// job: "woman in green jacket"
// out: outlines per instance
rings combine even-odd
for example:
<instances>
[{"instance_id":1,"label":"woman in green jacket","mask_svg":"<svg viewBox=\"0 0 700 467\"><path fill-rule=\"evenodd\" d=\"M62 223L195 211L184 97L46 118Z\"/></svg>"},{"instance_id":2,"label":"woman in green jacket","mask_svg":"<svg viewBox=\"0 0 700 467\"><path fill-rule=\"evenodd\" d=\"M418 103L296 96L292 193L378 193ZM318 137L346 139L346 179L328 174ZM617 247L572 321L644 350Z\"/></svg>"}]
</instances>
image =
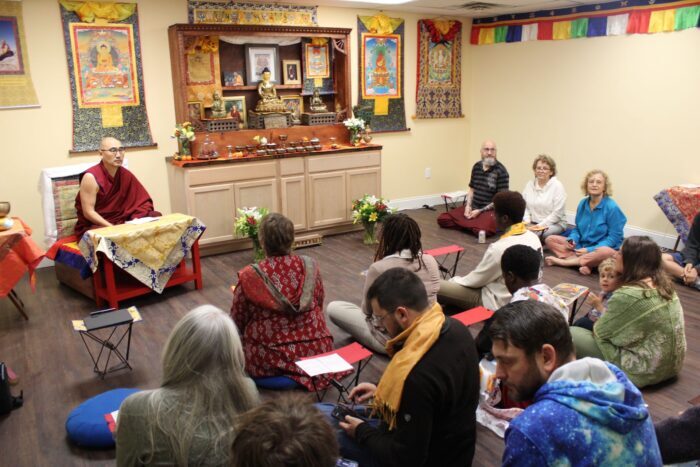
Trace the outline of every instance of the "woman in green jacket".
<instances>
[{"instance_id":1,"label":"woman in green jacket","mask_svg":"<svg viewBox=\"0 0 700 467\"><path fill-rule=\"evenodd\" d=\"M623 370L637 387L642 387L660 382L675 376L680 372L686 351L683 311L670 279L663 271L660 248L648 236L634 236L625 240L620 250L615 256L617 272L621 274L622 287L615 291L608 303L607 311L596 323L592 332L582 328L572 327L572 335L579 359L588 356L604 359L614 364Z\"/></svg>"}]
</instances>

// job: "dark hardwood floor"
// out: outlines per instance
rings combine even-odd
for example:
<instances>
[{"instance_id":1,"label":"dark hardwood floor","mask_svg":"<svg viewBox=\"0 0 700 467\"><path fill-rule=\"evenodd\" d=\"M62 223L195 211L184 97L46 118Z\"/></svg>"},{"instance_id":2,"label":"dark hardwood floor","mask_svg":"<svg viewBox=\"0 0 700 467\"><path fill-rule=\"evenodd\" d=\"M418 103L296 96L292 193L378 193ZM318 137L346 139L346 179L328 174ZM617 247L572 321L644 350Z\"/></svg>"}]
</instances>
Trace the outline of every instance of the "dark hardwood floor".
<instances>
[{"instance_id":1,"label":"dark hardwood floor","mask_svg":"<svg viewBox=\"0 0 700 467\"><path fill-rule=\"evenodd\" d=\"M101 380L92 371L92 363L78 334L72 330L70 320L83 318L95 309L94 303L56 282L52 267L38 271L37 292L31 293L27 279L23 279L16 289L24 300L31 320L25 322L8 299L0 300L0 360L7 362L20 377L20 383L12 389L14 393L24 390L25 406L0 419L0 464L10 466L51 466L113 465L114 451L92 451L76 448L67 441L64 426L67 414L83 400L110 389L122 387L153 388L158 386L161 377L160 356L163 344L177 320L196 305L211 303L227 311L231 304L230 286L237 270L249 262L251 251L203 258L204 289L196 292L191 285L172 288L160 296L155 294L122 303L138 306L144 320L134 325L130 363L134 370L114 373ZM655 421L674 415L688 406L688 400L700 394L700 292L678 285L677 290L684 308L688 349L683 370L677 380L643 391ZM372 261L373 249L362 244L360 232L324 238L322 246L300 250L319 262L324 280L327 302L338 299L359 302L364 279L360 274ZM478 263L486 247L477 243L473 236L438 228L434 220L440 211L417 210L409 212L423 228L423 244L426 249L455 243L465 247L466 253L458 266L458 275L466 274ZM502 440L480 426L474 466L499 465L503 447ZM573 270L558 268L546 268L543 280L551 286L561 282L573 282L597 288L597 277L583 277ZM362 379L377 380L386 364L387 359L374 356ZM330 324L338 347L352 342L346 334ZM480 326L474 326L471 331L476 335ZM337 396L329 392L327 401Z\"/></svg>"}]
</instances>

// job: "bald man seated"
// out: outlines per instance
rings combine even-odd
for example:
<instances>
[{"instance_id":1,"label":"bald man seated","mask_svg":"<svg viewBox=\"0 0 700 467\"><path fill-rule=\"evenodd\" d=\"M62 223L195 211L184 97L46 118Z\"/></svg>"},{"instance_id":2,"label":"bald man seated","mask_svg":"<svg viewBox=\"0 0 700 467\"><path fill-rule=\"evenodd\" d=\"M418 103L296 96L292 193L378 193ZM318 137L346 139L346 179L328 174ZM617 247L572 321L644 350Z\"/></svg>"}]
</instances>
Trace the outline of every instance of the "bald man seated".
<instances>
[{"instance_id":1,"label":"bald man seated","mask_svg":"<svg viewBox=\"0 0 700 467\"><path fill-rule=\"evenodd\" d=\"M104 137L101 142L99 151L102 159L98 164L88 169L80 175L80 190L76 198L75 204L78 220L75 226L75 234L79 240L85 232L91 229L110 226L124 223L129 220L152 216L161 216L160 212L154 211L153 201L147 191L132 173L122 166L124 158L125 149L120 141L112 137Z\"/></svg>"}]
</instances>

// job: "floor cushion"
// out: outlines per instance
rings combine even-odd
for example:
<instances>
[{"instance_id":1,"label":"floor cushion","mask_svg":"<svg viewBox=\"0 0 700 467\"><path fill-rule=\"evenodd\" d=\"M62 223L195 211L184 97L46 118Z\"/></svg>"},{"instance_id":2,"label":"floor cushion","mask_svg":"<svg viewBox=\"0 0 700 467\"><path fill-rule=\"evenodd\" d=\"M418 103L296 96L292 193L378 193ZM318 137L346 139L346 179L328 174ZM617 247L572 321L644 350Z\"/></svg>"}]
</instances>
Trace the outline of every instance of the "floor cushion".
<instances>
[{"instance_id":1,"label":"floor cushion","mask_svg":"<svg viewBox=\"0 0 700 467\"><path fill-rule=\"evenodd\" d=\"M113 448L115 444L112 434L109 430L105 415L119 409L122 402L130 395L140 390L121 388L111 390L98 395L87 400L74 409L68 416L66 423L66 429L70 440L79 446L88 448L105 449Z\"/></svg>"}]
</instances>

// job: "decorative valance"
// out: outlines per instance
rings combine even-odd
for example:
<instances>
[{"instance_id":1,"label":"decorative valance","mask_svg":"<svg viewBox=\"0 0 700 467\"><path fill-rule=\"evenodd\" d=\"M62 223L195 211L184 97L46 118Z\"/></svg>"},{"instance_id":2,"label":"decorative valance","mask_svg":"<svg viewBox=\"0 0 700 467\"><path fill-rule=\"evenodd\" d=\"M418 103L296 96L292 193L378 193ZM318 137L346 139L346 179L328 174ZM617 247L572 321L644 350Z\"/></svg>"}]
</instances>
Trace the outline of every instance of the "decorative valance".
<instances>
[{"instance_id":1,"label":"decorative valance","mask_svg":"<svg viewBox=\"0 0 700 467\"><path fill-rule=\"evenodd\" d=\"M476 45L544 40L557 40L629 34L641 34L676 31L700 26L700 0L623 0L613 2L581 6L572 8L548 10L475 19L472 26L470 43Z\"/></svg>"}]
</instances>

